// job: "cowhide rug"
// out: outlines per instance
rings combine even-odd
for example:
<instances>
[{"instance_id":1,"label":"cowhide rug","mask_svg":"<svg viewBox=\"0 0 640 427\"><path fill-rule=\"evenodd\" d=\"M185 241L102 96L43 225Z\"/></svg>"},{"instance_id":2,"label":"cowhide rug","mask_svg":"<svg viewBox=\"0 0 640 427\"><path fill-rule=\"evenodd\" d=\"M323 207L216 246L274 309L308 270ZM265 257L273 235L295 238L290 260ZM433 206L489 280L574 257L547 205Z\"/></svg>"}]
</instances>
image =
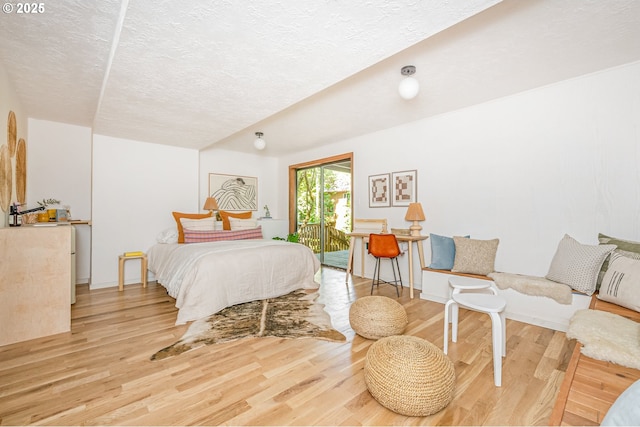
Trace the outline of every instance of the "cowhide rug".
<instances>
[{"instance_id":1,"label":"cowhide rug","mask_svg":"<svg viewBox=\"0 0 640 427\"><path fill-rule=\"evenodd\" d=\"M150 360L159 360L178 355L187 351L208 345L230 341L248 337L270 337L299 338L310 337L332 341L346 341L346 337L336 330L332 328L330 316L324 311L322 304L315 303L318 293L308 293L304 290L297 290L280 297L244 303L229 307L207 318L194 321L178 342L157 352L152 356Z\"/></svg>"}]
</instances>

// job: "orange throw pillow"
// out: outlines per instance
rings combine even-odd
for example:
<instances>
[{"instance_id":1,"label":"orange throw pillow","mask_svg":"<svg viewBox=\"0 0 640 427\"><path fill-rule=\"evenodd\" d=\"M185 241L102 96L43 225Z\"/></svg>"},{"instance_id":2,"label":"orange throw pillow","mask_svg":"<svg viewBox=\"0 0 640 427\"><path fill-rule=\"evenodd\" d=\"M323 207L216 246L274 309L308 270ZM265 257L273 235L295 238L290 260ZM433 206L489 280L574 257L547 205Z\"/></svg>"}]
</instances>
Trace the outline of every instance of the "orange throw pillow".
<instances>
[{"instance_id":1,"label":"orange throw pillow","mask_svg":"<svg viewBox=\"0 0 640 427\"><path fill-rule=\"evenodd\" d=\"M231 230L229 218L248 219L252 217L252 211L238 213L225 211L220 210L218 213L222 219L223 225L223 230Z\"/></svg>"},{"instance_id":2,"label":"orange throw pillow","mask_svg":"<svg viewBox=\"0 0 640 427\"><path fill-rule=\"evenodd\" d=\"M178 234L178 243L184 243L184 232L180 218L195 219L201 219L206 218L212 216L213 212L211 212L204 214L193 214L177 212L171 212L177 224Z\"/></svg>"}]
</instances>

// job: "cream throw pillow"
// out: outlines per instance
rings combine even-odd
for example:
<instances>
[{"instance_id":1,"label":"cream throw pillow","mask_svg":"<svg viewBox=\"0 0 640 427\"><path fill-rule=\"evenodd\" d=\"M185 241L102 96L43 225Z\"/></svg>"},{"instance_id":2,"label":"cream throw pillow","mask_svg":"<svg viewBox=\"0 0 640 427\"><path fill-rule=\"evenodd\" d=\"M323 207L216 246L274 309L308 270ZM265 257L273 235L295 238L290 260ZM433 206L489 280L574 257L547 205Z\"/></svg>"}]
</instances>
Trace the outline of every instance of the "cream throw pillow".
<instances>
[{"instance_id":1,"label":"cream throw pillow","mask_svg":"<svg viewBox=\"0 0 640 427\"><path fill-rule=\"evenodd\" d=\"M609 259L609 266L603 278L598 297L600 299L640 312L640 260L629 258L614 252Z\"/></svg>"},{"instance_id":2,"label":"cream throw pillow","mask_svg":"<svg viewBox=\"0 0 640 427\"><path fill-rule=\"evenodd\" d=\"M568 285L573 289L591 296L595 292L598 273L605 259L616 247L616 245L589 245L581 244L570 236L565 234L559 243L548 272L546 276L547 279Z\"/></svg>"},{"instance_id":3,"label":"cream throw pillow","mask_svg":"<svg viewBox=\"0 0 640 427\"><path fill-rule=\"evenodd\" d=\"M232 230L239 230L252 229L258 226L256 219L247 219L229 218L230 228Z\"/></svg>"},{"instance_id":4,"label":"cream throw pillow","mask_svg":"<svg viewBox=\"0 0 640 427\"><path fill-rule=\"evenodd\" d=\"M481 275L487 275L494 272L496 255L499 242L499 239L485 240L472 239L459 236L454 236L455 253L454 264L451 272L467 273Z\"/></svg>"},{"instance_id":5,"label":"cream throw pillow","mask_svg":"<svg viewBox=\"0 0 640 427\"><path fill-rule=\"evenodd\" d=\"M196 219L180 218L183 229L188 229L194 231L211 231L216 229L216 221L215 217L211 216L206 218L200 219Z\"/></svg>"},{"instance_id":6,"label":"cream throw pillow","mask_svg":"<svg viewBox=\"0 0 640 427\"><path fill-rule=\"evenodd\" d=\"M612 237L599 233L598 238L600 245L609 244L616 245L617 247L611 255L615 253L621 254L629 258L640 259L640 242L639 242ZM608 268L609 260L609 256L604 262L599 272L596 289L598 289Z\"/></svg>"}]
</instances>

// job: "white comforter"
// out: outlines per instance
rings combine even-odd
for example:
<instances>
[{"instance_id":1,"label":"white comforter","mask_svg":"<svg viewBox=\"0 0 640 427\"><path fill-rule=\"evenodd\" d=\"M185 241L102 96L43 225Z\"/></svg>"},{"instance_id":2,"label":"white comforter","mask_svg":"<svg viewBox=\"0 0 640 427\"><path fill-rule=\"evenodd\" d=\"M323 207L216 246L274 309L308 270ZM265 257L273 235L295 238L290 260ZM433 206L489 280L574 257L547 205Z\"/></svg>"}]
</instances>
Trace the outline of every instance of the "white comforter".
<instances>
[{"instance_id":1,"label":"white comforter","mask_svg":"<svg viewBox=\"0 0 640 427\"><path fill-rule=\"evenodd\" d=\"M149 270L154 273L156 280L166 288L169 295L176 299L176 307L179 309L176 324L180 324L206 317L232 305L251 301L279 296L301 288L318 288L313 276L320 268L319 261L309 248L301 244L272 240L238 240L202 243L184 244L156 244L148 252Z\"/></svg>"}]
</instances>

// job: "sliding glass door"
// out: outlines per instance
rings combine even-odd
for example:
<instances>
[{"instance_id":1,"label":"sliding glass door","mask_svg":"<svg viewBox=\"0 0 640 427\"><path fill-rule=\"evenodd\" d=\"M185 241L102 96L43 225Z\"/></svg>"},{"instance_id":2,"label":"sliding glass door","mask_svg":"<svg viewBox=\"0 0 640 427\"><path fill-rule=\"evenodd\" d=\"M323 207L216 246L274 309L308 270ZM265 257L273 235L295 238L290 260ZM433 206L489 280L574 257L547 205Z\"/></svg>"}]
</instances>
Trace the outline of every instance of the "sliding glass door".
<instances>
[{"instance_id":1,"label":"sliding glass door","mask_svg":"<svg viewBox=\"0 0 640 427\"><path fill-rule=\"evenodd\" d=\"M290 192L294 194L295 207L294 212L295 230L299 238L299 242L311 248L323 265L339 268L346 269L349 245L349 238L347 234L351 229L351 183L352 179L351 154L346 158L332 158L293 167L295 191Z\"/></svg>"}]
</instances>

